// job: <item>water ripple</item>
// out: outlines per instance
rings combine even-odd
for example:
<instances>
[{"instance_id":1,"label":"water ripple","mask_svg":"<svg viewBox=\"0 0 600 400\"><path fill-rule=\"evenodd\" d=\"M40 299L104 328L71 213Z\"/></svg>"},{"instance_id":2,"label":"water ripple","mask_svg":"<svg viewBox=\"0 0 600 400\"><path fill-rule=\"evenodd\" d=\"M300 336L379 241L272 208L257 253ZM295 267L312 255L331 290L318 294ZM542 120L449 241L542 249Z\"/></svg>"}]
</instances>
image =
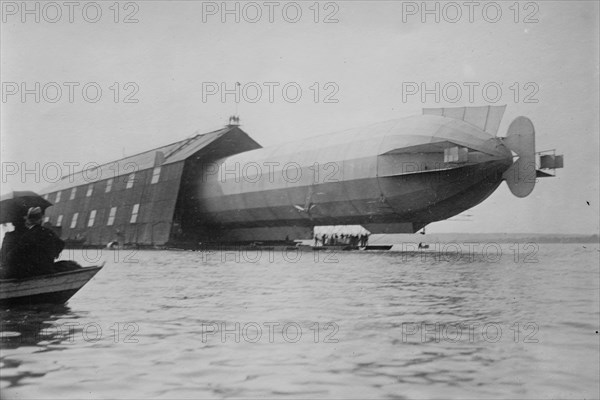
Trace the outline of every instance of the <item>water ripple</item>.
<instances>
[{"instance_id":1,"label":"water ripple","mask_svg":"<svg viewBox=\"0 0 600 400\"><path fill-rule=\"evenodd\" d=\"M65 306L2 310L0 376L2 398L392 398L496 398L597 397L599 389L599 280L598 251L575 245L540 245L537 264L515 263L509 248L498 263L476 258L454 257L448 260L389 252L367 253L345 252L332 255L332 264L307 252L296 262L289 262L276 252L267 256L254 253L247 257L257 262L236 262L235 257L211 259L197 252L137 251L135 263L116 262L108 253L106 267Z\"/></svg>"}]
</instances>

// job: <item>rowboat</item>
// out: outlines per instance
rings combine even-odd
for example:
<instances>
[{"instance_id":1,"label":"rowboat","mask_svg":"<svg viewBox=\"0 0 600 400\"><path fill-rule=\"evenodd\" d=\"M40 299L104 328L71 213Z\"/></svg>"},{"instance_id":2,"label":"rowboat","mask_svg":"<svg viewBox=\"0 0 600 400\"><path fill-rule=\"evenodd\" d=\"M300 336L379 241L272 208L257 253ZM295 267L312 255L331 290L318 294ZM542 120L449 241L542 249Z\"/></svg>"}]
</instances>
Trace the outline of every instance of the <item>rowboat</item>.
<instances>
[{"instance_id":1,"label":"rowboat","mask_svg":"<svg viewBox=\"0 0 600 400\"><path fill-rule=\"evenodd\" d=\"M104 266L103 265L80 268L76 270L37 276L21 279L6 279L0 280L0 304L2 307L18 305L38 304L43 303L62 304L66 302L94 276Z\"/></svg>"},{"instance_id":2,"label":"rowboat","mask_svg":"<svg viewBox=\"0 0 600 400\"><path fill-rule=\"evenodd\" d=\"M392 245L369 245L364 247L364 250L390 250L392 247Z\"/></svg>"}]
</instances>

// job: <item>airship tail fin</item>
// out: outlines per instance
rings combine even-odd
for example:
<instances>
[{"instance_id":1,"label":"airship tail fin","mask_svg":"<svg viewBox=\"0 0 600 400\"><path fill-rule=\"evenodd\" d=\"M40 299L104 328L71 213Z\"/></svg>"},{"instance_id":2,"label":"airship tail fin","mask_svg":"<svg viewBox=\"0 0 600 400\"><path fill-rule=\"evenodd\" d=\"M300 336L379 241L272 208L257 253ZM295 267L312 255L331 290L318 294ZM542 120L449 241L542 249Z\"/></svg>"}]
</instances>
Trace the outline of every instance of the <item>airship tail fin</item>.
<instances>
[{"instance_id":1,"label":"airship tail fin","mask_svg":"<svg viewBox=\"0 0 600 400\"><path fill-rule=\"evenodd\" d=\"M455 119L462 120L475 126L493 136L497 136L497 132L505 111L507 105L499 106L489 106L450 107L436 108L422 108L423 115L436 115Z\"/></svg>"},{"instance_id":2,"label":"airship tail fin","mask_svg":"<svg viewBox=\"0 0 600 400\"><path fill-rule=\"evenodd\" d=\"M535 130L533 124L530 119L520 116L515 119L510 125L508 129L506 138L503 138L503 142L506 147L519 157L503 175L507 183L509 188L514 195L521 198L528 196L533 191L536 181L536 164L535 141Z\"/></svg>"}]
</instances>

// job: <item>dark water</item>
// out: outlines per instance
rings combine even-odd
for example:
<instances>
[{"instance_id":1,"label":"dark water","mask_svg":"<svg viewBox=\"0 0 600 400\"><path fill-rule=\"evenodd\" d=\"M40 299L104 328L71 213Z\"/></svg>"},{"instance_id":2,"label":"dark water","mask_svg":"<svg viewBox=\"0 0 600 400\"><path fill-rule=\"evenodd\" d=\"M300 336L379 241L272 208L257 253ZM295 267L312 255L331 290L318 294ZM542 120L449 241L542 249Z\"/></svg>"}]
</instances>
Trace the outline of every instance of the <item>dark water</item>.
<instances>
[{"instance_id":1,"label":"dark water","mask_svg":"<svg viewBox=\"0 0 600 400\"><path fill-rule=\"evenodd\" d=\"M599 394L599 253L597 244L541 245L535 250L503 244L501 257L496 248L470 253L464 245L459 246L461 254L341 253L234 252L209 254L197 252L133 251L103 252L106 267L65 306L7 310L2 312L1 398L219 398L232 397L323 398L597 398ZM88 265L97 255L76 251L73 257Z\"/></svg>"}]
</instances>

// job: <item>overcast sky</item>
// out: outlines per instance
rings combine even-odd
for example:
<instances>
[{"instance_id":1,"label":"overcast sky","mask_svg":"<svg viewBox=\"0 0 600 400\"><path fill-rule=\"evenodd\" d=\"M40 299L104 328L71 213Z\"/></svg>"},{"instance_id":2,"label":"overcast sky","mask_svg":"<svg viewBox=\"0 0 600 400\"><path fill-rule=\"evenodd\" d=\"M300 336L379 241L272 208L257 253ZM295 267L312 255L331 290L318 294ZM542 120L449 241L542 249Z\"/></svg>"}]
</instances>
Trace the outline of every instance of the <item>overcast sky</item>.
<instances>
[{"instance_id":1,"label":"overcast sky","mask_svg":"<svg viewBox=\"0 0 600 400\"><path fill-rule=\"evenodd\" d=\"M60 3L26 2L29 10L39 9L39 15L24 13L22 2L2 2L1 73L2 87L1 122L2 191L46 188L43 165L58 163L67 173L66 163L104 163L185 138L197 131L205 132L222 127L236 110L234 96L210 95L211 82L233 89L238 81L247 89L238 106L243 130L264 146L421 113L421 107L484 105L508 105L499 133L502 137L512 119L521 115L531 118L536 128L537 150L554 149L565 155L565 168L557 171L557 178L540 180L532 194L523 200L512 196L505 183L486 201L465 213L469 216L432 224L428 232L494 232L597 233L599 229L599 3L570 1L510 2L483 2L471 9L461 3L438 3L440 22L434 14L422 14L421 2L365 1L312 2L228 3L229 10L239 9L239 23L234 13L222 15L222 2L162 1L119 3L118 16L113 1L92 3L76 1L72 9ZM457 94L449 85L437 101L434 95L408 95L405 89L413 82L431 89L453 82L464 90ZM22 167L33 169L40 162L40 176L20 174ZM476 82L472 99L464 82ZM269 101L269 86L264 82L273 82L273 99ZM22 82L32 93L22 98ZM36 81L39 85L40 103L35 102ZM295 87L303 94L295 103ZM262 88L262 96L257 100L256 86ZM14 175L9 174L17 164L19 171ZM87 98L81 90L87 84ZM286 95L281 89L289 83ZM60 97L55 86L63 88ZM74 88L70 102L69 87Z\"/></svg>"}]
</instances>

